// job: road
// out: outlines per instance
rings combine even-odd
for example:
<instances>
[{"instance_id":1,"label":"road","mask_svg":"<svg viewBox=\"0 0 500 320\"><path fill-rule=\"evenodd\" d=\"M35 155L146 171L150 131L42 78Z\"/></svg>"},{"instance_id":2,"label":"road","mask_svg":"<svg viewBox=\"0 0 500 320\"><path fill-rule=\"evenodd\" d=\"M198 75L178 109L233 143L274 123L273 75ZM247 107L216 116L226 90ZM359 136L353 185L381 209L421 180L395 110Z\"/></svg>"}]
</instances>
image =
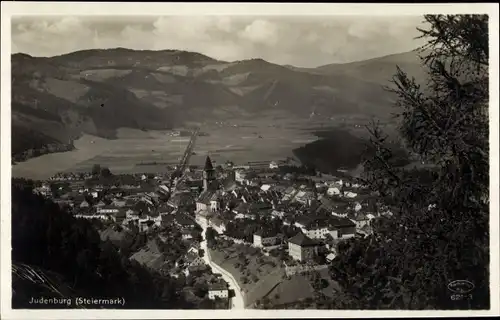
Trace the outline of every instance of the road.
<instances>
[{"instance_id":1,"label":"road","mask_svg":"<svg viewBox=\"0 0 500 320\"><path fill-rule=\"evenodd\" d=\"M244 309L244 302L240 287L237 282L231 274L210 260L210 256L205 238L206 226L202 225L201 226L203 229L202 235L204 240L199 244L204 251L204 257L203 255L204 260L208 265L212 267L212 270L216 273L220 273L223 279L228 283L230 288L234 289L234 293L235 293L234 297L230 300L231 309Z\"/></svg>"}]
</instances>

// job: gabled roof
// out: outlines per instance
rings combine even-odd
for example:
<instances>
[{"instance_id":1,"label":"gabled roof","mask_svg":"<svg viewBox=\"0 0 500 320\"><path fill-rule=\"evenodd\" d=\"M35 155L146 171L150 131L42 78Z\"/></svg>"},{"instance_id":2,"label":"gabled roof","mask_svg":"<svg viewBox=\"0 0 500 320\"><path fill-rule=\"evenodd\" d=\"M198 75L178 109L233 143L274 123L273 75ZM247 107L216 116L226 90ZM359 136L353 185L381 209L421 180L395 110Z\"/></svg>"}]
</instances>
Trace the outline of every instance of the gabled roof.
<instances>
[{"instance_id":1,"label":"gabled roof","mask_svg":"<svg viewBox=\"0 0 500 320\"><path fill-rule=\"evenodd\" d=\"M355 217L355 220L358 221L364 221L369 220L366 215L360 212L358 212Z\"/></svg>"},{"instance_id":2,"label":"gabled roof","mask_svg":"<svg viewBox=\"0 0 500 320\"><path fill-rule=\"evenodd\" d=\"M250 210L256 210L261 211L259 210L264 210L272 208L272 204L268 202L255 202L250 204L249 207Z\"/></svg>"},{"instance_id":3,"label":"gabled roof","mask_svg":"<svg viewBox=\"0 0 500 320\"><path fill-rule=\"evenodd\" d=\"M178 224L183 225L193 225L194 223L194 221L190 218L184 214L182 213L177 213L175 216L175 220Z\"/></svg>"},{"instance_id":4,"label":"gabled roof","mask_svg":"<svg viewBox=\"0 0 500 320\"><path fill-rule=\"evenodd\" d=\"M221 200L222 195L221 194L220 190L215 190L217 191L213 192L210 198L211 201L216 201Z\"/></svg>"},{"instance_id":5,"label":"gabled roof","mask_svg":"<svg viewBox=\"0 0 500 320\"><path fill-rule=\"evenodd\" d=\"M209 284L209 291L213 291L228 290L228 285L225 283L221 281L220 281L216 283Z\"/></svg>"},{"instance_id":6,"label":"gabled roof","mask_svg":"<svg viewBox=\"0 0 500 320\"><path fill-rule=\"evenodd\" d=\"M168 203L174 206L180 207L181 206L189 205L192 201L193 200L192 197L191 193L187 192L182 192L174 194L169 200Z\"/></svg>"},{"instance_id":7,"label":"gabled roof","mask_svg":"<svg viewBox=\"0 0 500 320\"><path fill-rule=\"evenodd\" d=\"M194 261L198 258L200 257L196 254L192 252L191 252L187 254L186 255L184 260L189 263L193 262Z\"/></svg>"},{"instance_id":8,"label":"gabled roof","mask_svg":"<svg viewBox=\"0 0 500 320\"><path fill-rule=\"evenodd\" d=\"M218 217L215 217L211 218L211 223L215 225L220 227L220 226L224 225L224 221L220 218Z\"/></svg>"},{"instance_id":9,"label":"gabled roof","mask_svg":"<svg viewBox=\"0 0 500 320\"><path fill-rule=\"evenodd\" d=\"M298 233L297 235L287 241L290 243L292 243L298 245L302 247L314 246L318 245L318 243L312 239L308 237L302 233Z\"/></svg>"},{"instance_id":10,"label":"gabled roof","mask_svg":"<svg viewBox=\"0 0 500 320\"><path fill-rule=\"evenodd\" d=\"M204 190L200 195L197 200L198 203L202 203L207 205L210 204L210 201L213 195L214 195L214 191L213 191L209 189L208 190Z\"/></svg>"},{"instance_id":11,"label":"gabled roof","mask_svg":"<svg viewBox=\"0 0 500 320\"><path fill-rule=\"evenodd\" d=\"M174 216L172 215L162 215L162 223L169 224L167 223L172 223L174 219Z\"/></svg>"},{"instance_id":12,"label":"gabled roof","mask_svg":"<svg viewBox=\"0 0 500 320\"><path fill-rule=\"evenodd\" d=\"M336 227L354 227L355 225L355 223L350 220L351 219L334 216L331 216L329 220L331 226Z\"/></svg>"},{"instance_id":13,"label":"gabled roof","mask_svg":"<svg viewBox=\"0 0 500 320\"><path fill-rule=\"evenodd\" d=\"M250 206L246 203L242 202L233 210L240 213L246 213L248 211L249 207Z\"/></svg>"},{"instance_id":14,"label":"gabled roof","mask_svg":"<svg viewBox=\"0 0 500 320\"><path fill-rule=\"evenodd\" d=\"M117 206L111 205L106 205L101 208L103 209L110 209L117 210L120 208L115 207Z\"/></svg>"}]
</instances>

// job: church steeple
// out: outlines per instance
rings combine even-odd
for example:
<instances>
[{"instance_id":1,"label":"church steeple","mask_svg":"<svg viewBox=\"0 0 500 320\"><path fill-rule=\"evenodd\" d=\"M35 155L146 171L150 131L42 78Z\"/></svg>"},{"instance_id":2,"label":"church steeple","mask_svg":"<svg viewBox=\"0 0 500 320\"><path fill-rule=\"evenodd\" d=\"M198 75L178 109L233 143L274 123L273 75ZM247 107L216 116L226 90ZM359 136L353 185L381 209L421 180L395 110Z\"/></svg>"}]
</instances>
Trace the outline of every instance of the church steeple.
<instances>
[{"instance_id":1,"label":"church steeple","mask_svg":"<svg viewBox=\"0 0 500 320\"><path fill-rule=\"evenodd\" d=\"M205 165L203 173L203 187L204 191L208 190L214 179L215 181L215 172L213 167L212 162L209 156L206 157Z\"/></svg>"},{"instance_id":2,"label":"church steeple","mask_svg":"<svg viewBox=\"0 0 500 320\"><path fill-rule=\"evenodd\" d=\"M204 171L208 171L213 170L213 167L212 162L209 156L207 156L206 159L205 164Z\"/></svg>"}]
</instances>

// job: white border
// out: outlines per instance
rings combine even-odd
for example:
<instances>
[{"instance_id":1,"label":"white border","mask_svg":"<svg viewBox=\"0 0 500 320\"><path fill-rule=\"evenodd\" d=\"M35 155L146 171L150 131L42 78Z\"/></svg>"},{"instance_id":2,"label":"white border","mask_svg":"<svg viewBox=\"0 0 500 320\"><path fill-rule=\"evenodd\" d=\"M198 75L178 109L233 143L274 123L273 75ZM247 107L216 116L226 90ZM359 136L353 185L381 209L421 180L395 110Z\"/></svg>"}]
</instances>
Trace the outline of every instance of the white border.
<instances>
[{"instance_id":1,"label":"white border","mask_svg":"<svg viewBox=\"0 0 500 320\"><path fill-rule=\"evenodd\" d=\"M103 319L126 318L153 318L157 319L172 318L264 318L272 317L281 318L291 317L318 318L351 317L398 317L425 316L430 317L499 315L499 239L498 234L499 220L498 216L499 208L499 141L498 52L498 4L447 3L443 4L343 4L249 3L171 3L95 3L23 2L1 2L1 82L2 86L1 95L1 220L1 319L79 319L88 318ZM428 13L446 13L450 14L469 13L487 13L490 17L490 113L490 218L490 243L491 263L490 267L491 311L371 311L307 310L290 310L268 311L260 310L228 311L154 310L113 311L69 310L52 311L16 310L11 309L10 202L11 169L10 152L10 88L11 16L16 15L149 15L153 16L164 15L289 15L358 15L383 16L422 15Z\"/></svg>"}]
</instances>

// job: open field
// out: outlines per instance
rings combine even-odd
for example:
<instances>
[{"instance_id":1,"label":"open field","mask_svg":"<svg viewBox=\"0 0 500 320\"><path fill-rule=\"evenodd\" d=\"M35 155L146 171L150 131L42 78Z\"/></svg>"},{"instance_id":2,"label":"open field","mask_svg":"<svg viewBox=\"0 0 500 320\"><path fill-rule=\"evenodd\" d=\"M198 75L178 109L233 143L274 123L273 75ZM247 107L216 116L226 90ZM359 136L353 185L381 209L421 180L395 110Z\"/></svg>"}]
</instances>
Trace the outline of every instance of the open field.
<instances>
[{"instance_id":1,"label":"open field","mask_svg":"<svg viewBox=\"0 0 500 320\"><path fill-rule=\"evenodd\" d=\"M165 165L137 165L144 162L177 163L188 143L189 137L172 137L165 131L144 131L129 129L120 129L118 133L118 139L110 140L87 135L74 142L76 150L68 152L43 155L15 165L12 171L13 177L21 177L37 179L44 179L62 171L89 171L95 163L109 167L112 172L119 173L146 172L161 172L165 170ZM201 125L202 132L207 132L208 136L199 136L194 149L195 153L191 158L191 164L202 165L207 154L217 163L221 164L228 160L238 163L243 163L260 160L264 161L279 160L294 156L292 150L319 139L309 128L316 128L321 125L319 121L310 121L303 119L285 120L281 118L270 116L266 116L258 119L229 120L222 124L211 123Z\"/></svg>"}]
</instances>

